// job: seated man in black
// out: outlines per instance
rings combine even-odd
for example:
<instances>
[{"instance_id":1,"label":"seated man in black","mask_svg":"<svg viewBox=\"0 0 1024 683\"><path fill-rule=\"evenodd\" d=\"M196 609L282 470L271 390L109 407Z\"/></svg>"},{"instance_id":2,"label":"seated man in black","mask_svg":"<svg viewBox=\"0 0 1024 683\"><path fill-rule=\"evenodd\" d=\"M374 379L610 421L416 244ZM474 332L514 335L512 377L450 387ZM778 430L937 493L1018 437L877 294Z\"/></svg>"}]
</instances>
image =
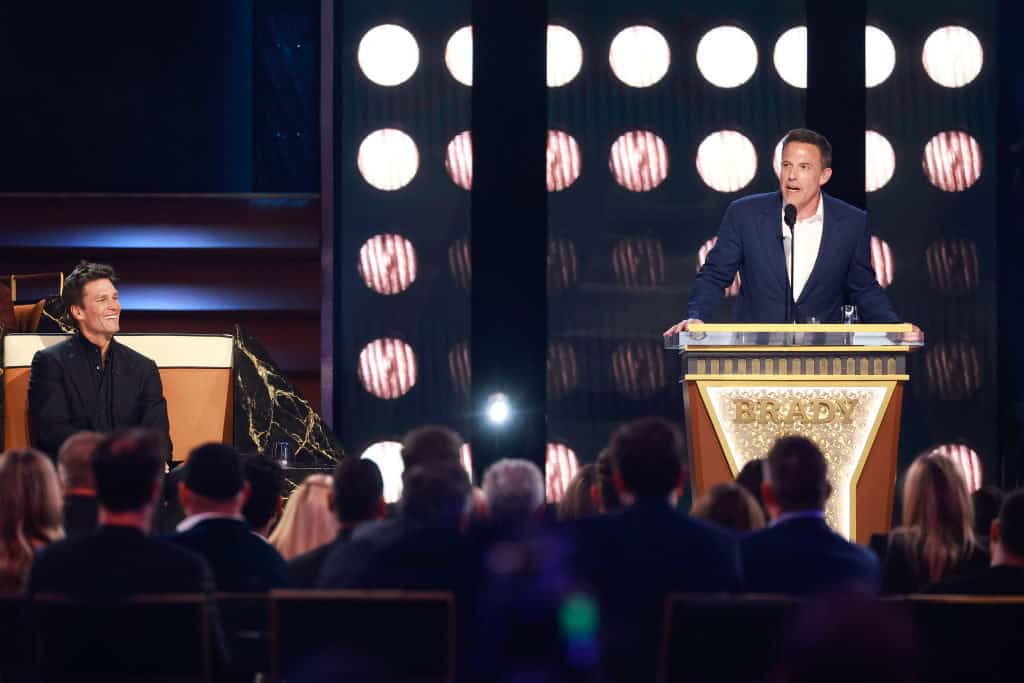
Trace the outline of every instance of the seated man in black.
<instances>
[{"instance_id":1,"label":"seated man in black","mask_svg":"<svg viewBox=\"0 0 1024 683\"><path fill-rule=\"evenodd\" d=\"M1024 489L1018 489L1005 497L998 516L991 524L990 535L991 567L974 574L949 578L937 584L927 592L958 594L989 595L1024 595Z\"/></svg>"},{"instance_id":2,"label":"seated man in black","mask_svg":"<svg viewBox=\"0 0 1024 683\"><path fill-rule=\"evenodd\" d=\"M284 501L282 496L285 486L285 478L281 466L272 459L264 457L257 453L252 453L244 456L243 467L245 479L250 487L250 493L242 510L242 514L248 523L252 532L265 539L269 537L271 531L281 516Z\"/></svg>"},{"instance_id":3,"label":"seated man in black","mask_svg":"<svg viewBox=\"0 0 1024 683\"><path fill-rule=\"evenodd\" d=\"M92 463L93 452L105 437L97 432L78 432L67 439L58 451L58 471L63 488L64 504L63 518L66 538L75 538L88 535L96 531L98 512Z\"/></svg>"},{"instance_id":4,"label":"seated man in black","mask_svg":"<svg viewBox=\"0 0 1024 683\"><path fill-rule=\"evenodd\" d=\"M179 499L187 516L177 527L178 533L170 536L169 540L204 557L212 567L217 590L224 592L262 592L286 586L288 567L278 551L251 531L241 512L250 488L244 477L241 457L235 449L224 444L210 443L193 449L184 466L184 475L178 486Z\"/></svg>"},{"instance_id":5,"label":"seated man in black","mask_svg":"<svg viewBox=\"0 0 1024 683\"><path fill-rule=\"evenodd\" d=\"M288 564L289 586L293 588L314 588L324 562L331 552L349 541L356 527L365 522L383 517L386 509L383 493L382 475L377 465L372 460L349 457L339 462L333 473L333 486L327 502L340 523L340 530L335 540L292 559Z\"/></svg>"},{"instance_id":6,"label":"seated man in black","mask_svg":"<svg viewBox=\"0 0 1024 683\"><path fill-rule=\"evenodd\" d=\"M171 451L166 403L157 366L152 360L117 342L113 337L119 330L121 308L115 286L116 276L111 266L82 262L65 278L62 296L65 305L78 327L78 332L71 338L37 352L32 362L28 394L33 444L53 456L62 444L73 432L88 430L106 433L118 428L143 427L156 431L164 442L164 450L169 460Z\"/></svg>"},{"instance_id":7,"label":"seated man in black","mask_svg":"<svg viewBox=\"0 0 1024 683\"><path fill-rule=\"evenodd\" d=\"M95 534L77 539L67 539L48 546L34 560L29 579L29 593L34 594L50 594L88 600L105 600L143 594L213 592L213 579L208 564L199 556L161 539L148 537L153 511L159 501L166 455L162 436L152 431L133 429L116 431L100 443L92 456L99 510L99 527Z\"/></svg>"},{"instance_id":8,"label":"seated man in black","mask_svg":"<svg viewBox=\"0 0 1024 683\"><path fill-rule=\"evenodd\" d=\"M827 463L819 448L810 440L801 436L788 436L775 441L764 464L763 500L772 520L770 527L748 534L739 540L744 572L744 591L752 593L775 593L793 595L808 595L847 591L877 593L880 587L880 567L877 557L867 549L847 541L828 527L823 509L831 490L827 477Z\"/></svg>"}]
</instances>

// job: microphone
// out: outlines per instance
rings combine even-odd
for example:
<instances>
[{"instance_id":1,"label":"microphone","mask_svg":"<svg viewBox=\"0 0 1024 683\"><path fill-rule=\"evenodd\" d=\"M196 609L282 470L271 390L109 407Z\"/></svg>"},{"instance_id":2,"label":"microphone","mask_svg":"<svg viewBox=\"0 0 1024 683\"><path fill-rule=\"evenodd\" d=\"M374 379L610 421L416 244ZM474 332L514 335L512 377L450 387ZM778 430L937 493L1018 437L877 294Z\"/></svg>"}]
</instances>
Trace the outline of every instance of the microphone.
<instances>
[{"instance_id":1,"label":"microphone","mask_svg":"<svg viewBox=\"0 0 1024 683\"><path fill-rule=\"evenodd\" d=\"M785 224L792 230L796 222L797 208L792 204L786 204L783 211Z\"/></svg>"},{"instance_id":2,"label":"microphone","mask_svg":"<svg viewBox=\"0 0 1024 683\"><path fill-rule=\"evenodd\" d=\"M792 204L785 204L783 214L784 223L790 228L790 265L787 292L786 314L787 318L787 322L796 322L795 318L796 310L793 284L795 277L795 226L797 214L797 208Z\"/></svg>"}]
</instances>

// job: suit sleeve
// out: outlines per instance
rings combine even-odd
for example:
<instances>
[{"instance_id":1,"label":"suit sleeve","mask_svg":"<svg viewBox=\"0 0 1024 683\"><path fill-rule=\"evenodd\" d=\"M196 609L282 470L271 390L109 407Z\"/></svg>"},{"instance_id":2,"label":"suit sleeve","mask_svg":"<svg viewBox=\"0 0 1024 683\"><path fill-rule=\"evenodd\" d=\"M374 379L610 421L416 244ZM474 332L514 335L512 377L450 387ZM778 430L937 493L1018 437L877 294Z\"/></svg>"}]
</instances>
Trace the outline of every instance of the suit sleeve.
<instances>
[{"instance_id":1,"label":"suit sleeve","mask_svg":"<svg viewBox=\"0 0 1024 683\"><path fill-rule=\"evenodd\" d=\"M72 423L69 400L64 387L64 371L57 359L44 351L35 352L31 365L28 393L29 411L31 422L33 443L40 449L54 457L64 441L78 430Z\"/></svg>"},{"instance_id":2,"label":"suit sleeve","mask_svg":"<svg viewBox=\"0 0 1024 683\"><path fill-rule=\"evenodd\" d=\"M169 434L169 424L166 400L163 393L162 384L156 364L151 359L148 363L140 395L141 420L140 426L160 432L166 437L167 459L170 461L173 447Z\"/></svg>"},{"instance_id":3,"label":"suit sleeve","mask_svg":"<svg viewBox=\"0 0 1024 683\"><path fill-rule=\"evenodd\" d=\"M709 253L703 266L696 276L692 293L688 303L687 318L704 320L708 320L717 308L724 294L724 290L731 284L743 261L743 247L736 216L734 205L730 205L727 209L722 221L715 245Z\"/></svg>"},{"instance_id":4,"label":"suit sleeve","mask_svg":"<svg viewBox=\"0 0 1024 683\"><path fill-rule=\"evenodd\" d=\"M890 322L901 322L901 318L893 308L888 296L878 283L870 258L870 237L866 224L859 236L847 277L847 288L850 301L858 307L862 321L879 323Z\"/></svg>"}]
</instances>

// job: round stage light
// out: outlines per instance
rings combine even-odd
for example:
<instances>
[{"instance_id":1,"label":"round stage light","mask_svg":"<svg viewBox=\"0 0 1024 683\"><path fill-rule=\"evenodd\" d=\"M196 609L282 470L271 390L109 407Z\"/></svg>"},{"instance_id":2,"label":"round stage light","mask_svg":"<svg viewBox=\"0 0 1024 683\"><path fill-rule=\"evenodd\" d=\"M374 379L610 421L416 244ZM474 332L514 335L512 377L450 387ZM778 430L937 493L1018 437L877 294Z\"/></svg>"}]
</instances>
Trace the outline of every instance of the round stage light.
<instances>
[{"instance_id":1,"label":"round stage light","mask_svg":"<svg viewBox=\"0 0 1024 683\"><path fill-rule=\"evenodd\" d=\"M777 72L782 79L791 86L803 89L807 87L807 26L796 26L784 32L776 42L773 53L773 63Z\"/></svg>"},{"instance_id":2,"label":"round stage light","mask_svg":"<svg viewBox=\"0 0 1024 683\"><path fill-rule=\"evenodd\" d=\"M976 290L980 283L980 266L976 242L968 240L949 240L943 239L931 244L925 252L930 285L937 290L952 293L962 293Z\"/></svg>"},{"instance_id":3,"label":"round stage light","mask_svg":"<svg viewBox=\"0 0 1024 683\"><path fill-rule=\"evenodd\" d=\"M360 352L358 360L358 377L365 390L381 399L396 399L406 394L417 382L417 367L415 355L411 346L398 339L382 338L371 342Z\"/></svg>"},{"instance_id":4,"label":"round stage light","mask_svg":"<svg viewBox=\"0 0 1024 683\"><path fill-rule=\"evenodd\" d=\"M503 393L498 392L492 395L488 398L485 410L488 421L495 426L502 426L508 422L512 415L512 406L508 397Z\"/></svg>"},{"instance_id":5,"label":"round stage light","mask_svg":"<svg viewBox=\"0 0 1024 683\"><path fill-rule=\"evenodd\" d=\"M963 443L950 443L941 445L932 450L930 455L949 458L956 464L967 485L968 492L972 493L982 487L983 481L981 462L978 453Z\"/></svg>"},{"instance_id":6,"label":"round stage light","mask_svg":"<svg viewBox=\"0 0 1024 683\"><path fill-rule=\"evenodd\" d=\"M874 26L868 25L865 29L865 54L866 58L865 69L866 87L871 88L879 85L889 78L894 69L896 56L895 47L892 41L884 31Z\"/></svg>"},{"instance_id":7,"label":"round stage light","mask_svg":"<svg viewBox=\"0 0 1024 683\"><path fill-rule=\"evenodd\" d=\"M980 41L974 33L962 26L947 26L935 30L925 42L922 54L922 62L927 73L935 82L944 87L955 88L966 86L978 76L983 65L983 51Z\"/></svg>"},{"instance_id":8,"label":"round stage light","mask_svg":"<svg viewBox=\"0 0 1024 683\"><path fill-rule=\"evenodd\" d=\"M619 284L627 290L633 290L659 287L664 284L666 273L664 247L659 239L651 237L632 237L619 240L611 250L612 266Z\"/></svg>"},{"instance_id":9,"label":"round stage light","mask_svg":"<svg viewBox=\"0 0 1024 683\"><path fill-rule=\"evenodd\" d=\"M612 41L609 53L609 63L614 74L626 85L637 88L650 87L662 79L667 72L671 59L670 49L667 41L661 33L652 27L643 25L628 27L619 32Z\"/></svg>"},{"instance_id":10,"label":"round stage light","mask_svg":"<svg viewBox=\"0 0 1024 683\"><path fill-rule=\"evenodd\" d=\"M667 177L669 170L669 157L666 145L662 139L651 131L636 130L623 133L611 146L609 161L609 166L613 176L617 183L628 190L635 192L649 191L659 186Z\"/></svg>"},{"instance_id":11,"label":"round stage light","mask_svg":"<svg viewBox=\"0 0 1024 683\"><path fill-rule=\"evenodd\" d=\"M576 454L570 447L563 443L549 442L546 447L545 477L546 481L546 500L550 503L557 503L562 499L569 484L579 469L579 461Z\"/></svg>"},{"instance_id":12,"label":"round stage light","mask_svg":"<svg viewBox=\"0 0 1024 683\"><path fill-rule=\"evenodd\" d=\"M457 392L464 396L469 396L472 372L470 350L468 341L461 341L451 348L448 354L448 361L451 381Z\"/></svg>"},{"instance_id":13,"label":"round stage light","mask_svg":"<svg viewBox=\"0 0 1024 683\"><path fill-rule=\"evenodd\" d=\"M874 130L867 130L865 134L866 172L865 188L867 192L874 192L885 186L892 178L895 168L895 155L892 145L884 136Z\"/></svg>"},{"instance_id":14,"label":"round stage light","mask_svg":"<svg viewBox=\"0 0 1024 683\"><path fill-rule=\"evenodd\" d=\"M977 349L971 344L961 341L931 343L925 354L928 387L931 394L945 400L964 400L974 397L982 386L982 370Z\"/></svg>"},{"instance_id":15,"label":"round stage light","mask_svg":"<svg viewBox=\"0 0 1024 683\"><path fill-rule=\"evenodd\" d=\"M756 70L758 59L757 47L748 33L735 26L721 26L711 30L704 35L698 44L696 57L698 67L704 78L714 85L723 88L733 88L743 84L751 78Z\"/></svg>"},{"instance_id":16,"label":"round stage light","mask_svg":"<svg viewBox=\"0 0 1024 683\"><path fill-rule=\"evenodd\" d=\"M418 169L419 161L418 150L412 138L402 131L395 129L380 129L369 134L360 145L357 155L357 167L363 177L371 186L383 191L395 191L407 185L414 177Z\"/></svg>"},{"instance_id":17,"label":"round stage light","mask_svg":"<svg viewBox=\"0 0 1024 683\"><path fill-rule=\"evenodd\" d=\"M404 472L404 462L402 456L402 443L395 441L381 441L373 444L363 451L360 457L374 462L380 470L383 481L383 495L386 503L395 503L400 500L403 488L402 476Z\"/></svg>"},{"instance_id":18,"label":"round stage light","mask_svg":"<svg viewBox=\"0 0 1024 683\"><path fill-rule=\"evenodd\" d=\"M714 247L717 242L717 236L706 241L699 250L697 256L697 272L699 272L706 261L708 255ZM725 288L724 295L728 298L738 295L741 287L741 280L740 275L738 271L731 285Z\"/></svg>"},{"instance_id":19,"label":"round stage light","mask_svg":"<svg viewBox=\"0 0 1024 683\"><path fill-rule=\"evenodd\" d=\"M967 133L962 131L945 131L937 134L926 144L922 161L923 169L930 183L941 190L949 192L957 192L966 190L975 184L981 176L983 165L981 148L977 141Z\"/></svg>"},{"instance_id":20,"label":"round stage light","mask_svg":"<svg viewBox=\"0 0 1024 683\"><path fill-rule=\"evenodd\" d=\"M656 343L648 341L630 341L619 346L612 354L612 371L614 384L619 392L631 399L645 399L650 397L662 388L665 384L664 350Z\"/></svg>"},{"instance_id":21,"label":"round stage light","mask_svg":"<svg viewBox=\"0 0 1024 683\"><path fill-rule=\"evenodd\" d=\"M471 248L468 240L460 239L450 244L448 251L448 256L450 271L455 282L458 287L465 290L470 289L472 277L471 260Z\"/></svg>"},{"instance_id":22,"label":"round stage light","mask_svg":"<svg viewBox=\"0 0 1024 683\"><path fill-rule=\"evenodd\" d=\"M564 238L553 238L548 240L547 269L547 287L549 294L559 294L575 285L578 279L578 263L575 245L571 240Z\"/></svg>"},{"instance_id":23,"label":"round stage light","mask_svg":"<svg viewBox=\"0 0 1024 683\"><path fill-rule=\"evenodd\" d=\"M448 143L445 164L445 168L452 181L459 187L467 191L471 190L472 185L473 163L471 132L467 130L457 135Z\"/></svg>"},{"instance_id":24,"label":"round stage light","mask_svg":"<svg viewBox=\"0 0 1024 683\"><path fill-rule=\"evenodd\" d=\"M547 29L546 57L547 71L546 78L548 87L559 87L565 85L574 79L581 69L583 58L583 51L579 40L572 31L562 26L554 25L549 25Z\"/></svg>"},{"instance_id":25,"label":"round stage light","mask_svg":"<svg viewBox=\"0 0 1024 683\"><path fill-rule=\"evenodd\" d=\"M546 393L548 398L554 400L561 399L575 389L578 383L579 375L577 359L575 350L570 342L559 341L549 344L546 356Z\"/></svg>"},{"instance_id":26,"label":"round stage light","mask_svg":"<svg viewBox=\"0 0 1024 683\"><path fill-rule=\"evenodd\" d=\"M370 29L362 38L357 48L357 61L362 71L370 81L383 86L396 86L408 80L416 70L419 60L419 50L417 42L411 33L403 27L392 24L383 24Z\"/></svg>"},{"instance_id":27,"label":"round stage light","mask_svg":"<svg viewBox=\"0 0 1024 683\"><path fill-rule=\"evenodd\" d=\"M409 240L398 234L380 234L372 237L363 244L359 253L358 271L366 286L379 294L392 295L405 291L415 280L417 273L417 261L415 249Z\"/></svg>"},{"instance_id":28,"label":"round stage light","mask_svg":"<svg viewBox=\"0 0 1024 683\"><path fill-rule=\"evenodd\" d=\"M870 241L871 263L878 283L882 288L886 288L891 285L894 279L894 261L891 249L887 243L876 236L872 235Z\"/></svg>"},{"instance_id":29,"label":"round stage light","mask_svg":"<svg viewBox=\"0 0 1024 683\"><path fill-rule=\"evenodd\" d=\"M573 184L579 177L581 170L581 158L579 146L575 139L570 135L562 131L549 130L548 134L546 155L547 161L546 179L548 192L555 192L564 190Z\"/></svg>"},{"instance_id":30,"label":"round stage light","mask_svg":"<svg viewBox=\"0 0 1024 683\"><path fill-rule=\"evenodd\" d=\"M717 191L725 193L736 192L750 183L756 174L757 154L752 142L744 135L736 131L725 130L713 133L704 139L697 150L696 164L699 175L708 186Z\"/></svg>"},{"instance_id":31,"label":"round stage light","mask_svg":"<svg viewBox=\"0 0 1024 683\"><path fill-rule=\"evenodd\" d=\"M473 42L471 26L464 26L454 32L447 42L445 53L445 62L448 69L454 79L465 86L472 86L473 68Z\"/></svg>"}]
</instances>

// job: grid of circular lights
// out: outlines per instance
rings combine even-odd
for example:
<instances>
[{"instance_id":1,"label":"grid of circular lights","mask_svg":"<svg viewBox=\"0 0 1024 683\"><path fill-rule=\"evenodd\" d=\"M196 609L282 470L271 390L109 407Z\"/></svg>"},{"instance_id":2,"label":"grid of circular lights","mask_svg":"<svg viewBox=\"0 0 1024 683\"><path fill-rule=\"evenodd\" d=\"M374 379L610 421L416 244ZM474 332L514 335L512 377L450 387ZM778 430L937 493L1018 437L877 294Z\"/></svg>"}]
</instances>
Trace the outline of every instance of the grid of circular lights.
<instances>
[{"instance_id":1,"label":"grid of circular lights","mask_svg":"<svg viewBox=\"0 0 1024 683\"><path fill-rule=\"evenodd\" d=\"M357 168L368 184L381 191L395 191L408 185L416 175L419 165L419 153L415 143L409 135L399 129L388 128L377 130L369 134L360 144L357 154Z\"/></svg>"},{"instance_id":2,"label":"grid of circular lights","mask_svg":"<svg viewBox=\"0 0 1024 683\"><path fill-rule=\"evenodd\" d=\"M978 76L983 66L984 54L980 41L974 33L962 26L947 26L938 29L931 33L925 42L922 52L922 61L926 74L942 87L955 88L966 86Z\"/></svg>"},{"instance_id":3,"label":"grid of circular lights","mask_svg":"<svg viewBox=\"0 0 1024 683\"><path fill-rule=\"evenodd\" d=\"M383 496L387 504L397 503L401 498L403 487L404 461L402 457L402 445L399 441L387 440L373 443L363 451L359 458L373 461L378 467L381 473L383 481ZM460 463L472 481L473 473L472 455L470 444L462 444L460 451Z\"/></svg>"},{"instance_id":4,"label":"grid of circular lights","mask_svg":"<svg viewBox=\"0 0 1024 683\"><path fill-rule=\"evenodd\" d=\"M892 179L895 169L895 153L893 147L886 137L877 131L867 130L865 134L865 188L867 192L874 192L884 187ZM785 136L775 146L772 159L772 165L775 175L780 174L782 150Z\"/></svg>"},{"instance_id":5,"label":"grid of circular lights","mask_svg":"<svg viewBox=\"0 0 1024 683\"><path fill-rule=\"evenodd\" d=\"M753 180L757 165L757 153L751 140L738 131L724 130L712 133L703 140L697 149L696 164L698 173L706 185L719 192L726 193L735 192L743 188Z\"/></svg>"},{"instance_id":6,"label":"grid of circular lights","mask_svg":"<svg viewBox=\"0 0 1024 683\"><path fill-rule=\"evenodd\" d=\"M558 502L562 499L569 484L579 469L579 461L577 455L570 447L563 443L549 442L546 447L545 475L546 483L546 498L548 502Z\"/></svg>"},{"instance_id":7,"label":"grid of circular lights","mask_svg":"<svg viewBox=\"0 0 1024 683\"><path fill-rule=\"evenodd\" d=\"M807 27L802 25L791 28L784 32L776 42L773 54L773 63L778 74L789 85L802 89L807 87ZM885 32L877 27L869 25L865 27L865 85L869 88L875 87L886 81L894 70L896 54L893 42Z\"/></svg>"},{"instance_id":8,"label":"grid of circular lights","mask_svg":"<svg viewBox=\"0 0 1024 683\"><path fill-rule=\"evenodd\" d=\"M560 87L572 81L578 74L582 66L583 58L582 45L574 33L566 27L550 24L547 28L546 59L547 68L546 77L548 87ZM458 82L468 87L472 86L473 60L473 39L471 26L463 26L453 33L446 44L445 63L452 77Z\"/></svg>"},{"instance_id":9,"label":"grid of circular lights","mask_svg":"<svg viewBox=\"0 0 1024 683\"><path fill-rule=\"evenodd\" d=\"M976 452L968 446L962 443L949 443L938 446L931 451L931 455L949 458L957 465L967 485L969 491L973 492L981 488L983 481L982 471L980 458Z\"/></svg>"},{"instance_id":10,"label":"grid of circular lights","mask_svg":"<svg viewBox=\"0 0 1024 683\"><path fill-rule=\"evenodd\" d=\"M370 81L382 86L393 87L405 82L414 74L419 63L419 48L416 40L408 30L396 24L384 24L372 28L362 37L357 49L357 61L362 71Z\"/></svg>"},{"instance_id":11,"label":"grid of circular lights","mask_svg":"<svg viewBox=\"0 0 1024 683\"><path fill-rule=\"evenodd\" d=\"M613 74L627 86L638 88L650 87L660 81L666 74L671 62L671 52L667 41L663 35L653 27L644 25L626 27L614 37L609 50L609 61Z\"/></svg>"},{"instance_id":12,"label":"grid of circular lights","mask_svg":"<svg viewBox=\"0 0 1024 683\"><path fill-rule=\"evenodd\" d=\"M758 60L757 47L749 34L736 26L719 26L707 32L698 43L696 57L698 68L705 79L714 85L723 88L732 88L737 87L748 81L756 71Z\"/></svg>"},{"instance_id":13,"label":"grid of circular lights","mask_svg":"<svg viewBox=\"0 0 1024 683\"><path fill-rule=\"evenodd\" d=\"M666 143L652 131L629 131L620 136L611 146L609 162L610 169L617 183L630 191L641 192L652 190L658 186L667 178L669 167L669 158Z\"/></svg>"},{"instance_id":14,"label":"grid of circular lights","mask_svg":"<svg viewBox=\"0 0 1024 683\"><path fill-rule=\"evenodd\" d=\"M382 295L393 295L405 291L415 280L417 273L417 261L415 249L409 240L397 234L383 234L373 236L362 245L359 252L358 272L368 288Z\"/></svg>"},{"instance_id":15,"label":"grid of circular lights","mask_svg":"<svg viewBox=\"0 0 1024 683\"><path fill-rule=\"evenodd\" d=\"M406 394L417 382L417 365L415 355L411 346L401 340L392 338L380 338L372 341L363 348L358 357L358 377L365 390L376 397L384 399L396 399Z\"/></svg>"}]
</instances>

